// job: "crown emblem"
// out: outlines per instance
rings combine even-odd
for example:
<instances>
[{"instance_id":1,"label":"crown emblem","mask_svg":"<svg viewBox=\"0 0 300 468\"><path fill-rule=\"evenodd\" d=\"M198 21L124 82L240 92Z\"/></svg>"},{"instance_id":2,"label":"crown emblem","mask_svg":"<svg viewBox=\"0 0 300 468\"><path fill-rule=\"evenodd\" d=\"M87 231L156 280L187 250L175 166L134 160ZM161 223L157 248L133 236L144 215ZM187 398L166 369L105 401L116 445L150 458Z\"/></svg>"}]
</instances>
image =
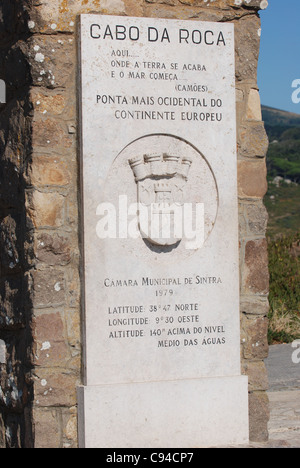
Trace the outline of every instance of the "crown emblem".
<instances>
[{"instance_id":1,"label":"crown emblem","mask_svg":"<svg viewBox=\"0 0 300 468\"><path fill-rule=\"evenodd\" d=\"M136 180L134 181L139 182L148 178L156 178L173 177L177 176L187 180L190 168L192 164L192 159L188 157L181 158L177 155L172 155L164 153L165 154L148 154L130 159L129 162Z\"/></svg>"}]
</instances>

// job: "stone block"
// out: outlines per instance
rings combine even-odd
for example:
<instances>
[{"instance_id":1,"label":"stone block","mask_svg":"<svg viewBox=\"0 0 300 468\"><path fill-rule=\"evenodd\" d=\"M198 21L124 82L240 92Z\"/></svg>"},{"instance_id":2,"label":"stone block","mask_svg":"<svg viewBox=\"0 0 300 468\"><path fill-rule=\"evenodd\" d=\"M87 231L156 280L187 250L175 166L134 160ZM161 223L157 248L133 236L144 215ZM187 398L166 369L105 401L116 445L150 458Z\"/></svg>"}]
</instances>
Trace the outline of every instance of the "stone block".
<instances>
[{"instance_id":1,"label":"stone block","mask_svg":"<svg viewBox=\"0 0 300 468\"><path fill-rule=\"evenodd\" d=\"M36 88L31 91L31 98L35 111L42 115L51 114L57 116L61 115L64 112L67 105L65 95L62 93L58 93L50 94L50 90L47 89L48 93L43 92Z\"/></svg>"},{"instance_id":2,"label":"stone block","mask_svg":"<svg viewBox=\"0 0 300 468\"><path fill-rule=\"evenodd\" d=\"M60 414L57 410L53 409L46 409L34 408L35 434L35 449L45 449L56 448L56 449L60 447L60 425L61 421Z\"/></svg>"},{"instance_id":3,"label":"stone block","mask_svg":"<svg viewBox=\"0 0 300 468\"><path fill-rule=\"evenodd\" d=\"M245 205L245 214L247 221L248 227L248 231L249 235L264 235L266 234L268 219L268 213L266 208L262 201L258 201L258 202Z\"/></svg>"},{"instance_id":4,"label":"stone block","mask_svg":"<svg viewBox=\"0 0 300 468\"><path fill-rule=\"evenodd\" d=\"M65 198L58 193L54 192L49 193L45 192L34 191L31 195L27 202L28 208L28 214L32 221L34 226L38 228L46 227L57 228L62 226L64 222L64 210Z\"/></svg>"},{"instance_id":5,"label":"stone block","mask_svg":"<svg viewBox=\"0 0 300 468\"><path fill-rule=\"evenodd\" d=\"M235 32L236 54L236 77L238 81L247 80L253 80L255 84L257 80L257 66L259 55L261 28L260 18L255 15L248 15L235 22Z\"/></svg>"},{"instance_id":6,"label":"stone block","mask_svg":"<svg viewBox=\"0 0 300 468\"><path fill-rule=\"evenodd\" d=\"M62 412L63 413L63 432L64 442L63 447L66 448L78 448L77 439L77 428L78 426L77 409L78 408L74 407Z\"/></svg>"},{"instance_id":7,"label":"stone block","mask_svg":"<svg viewBox=\"0 0 300 468\"><path fill-rule=\"evenodd\" d=\"M75 42L74 38L56 35L54 36L45 35L43 36L33 36L30 43L30 50L29 57L33 83L36 86L42 86L50 89L54 89L58 87L62 88L66 88L71 78L75 72L76 54Z\"/></svg>"},{"instance_id":8,"label":"stone block","mask_svg":"<svg viewBox=\"0 0 300 468\"><path fill-rule=\"evenodd\" d=\"M33 127L32 142L35 148L41 147L44 151L45 148L52 152L56 147L60 147L63 149L71 148L73 144L73 137L68 133L68 129L66 124L59 122L53 119L45 119L37 120L33 123Z\"/></svg>"},{"instance_id":9,"label":"stone block","mask_svg":"<svg viewBox=\"0 0 300 468\"><path fill-rule=\"evenodd\" d=\"M69 263L71 259L70 247L68 238L60 236L56 234L52 235L47 233L42 233L37 235L36 242L36 256L39 261L45 263L50 266L59 265L65 265Z\"/></svg>"},{"instance_id":10,"label":"stone block","mask_svg":"<svg viewBox=\"0 0 300 468\"><path fill-rule=\"evenodd\" d=\"M267 181L266 177L267 173L266 163L264 160L256 161L248 161L238 161L238 193L240 198L263 198L266 193L268 189Z\"/></svg>"},{"instance_id":11,"label":"stone block","mask_svg":"<svg viewBox=\"0 0 300 468\"><path fill-rule=\"evenodd\" d=\"M65 286L64 273L58 270L50 269L45 270L38 270L32 273L33 277L34 284L33 303L34 307L40 308L51 307L64 304L65 298Z\"/></svg>"},{"instance_id":12,"label":"stone block","mask_svg":"<svg viewBox=\"0 0 300 468\"><path fill-rule=\"evenodd\" d=\"M252 317L243 315L242 320L242 345L243 357L248 360L259 360L265 359L268 355L268 350L269 350L267 337L268 333L268 321L267 317Z\"/></svg>"},{"instance_id":13,"label":"stone block","mask_svg":"<svg viewBox=\"0 0 300 468\"><path fill-rule=\"evenodd\" d=\"M240 237L242 238L250 236L253 237L265 236L267 228L268 218L268 213L262 201L258 200L252 203L241 200L239 204L239 215L240 233Z\"/></svg>"},{"instance_id":14,"label":"stone block","mask_svg":"<svg viewBox=\"0 0 300 468\"><path fill-rule=\"evenodd\" d=\"M249 384L249 391L253 392L254 391L264 391L268 390L269 384L267 371L264 362L260 361L254 362L245 361L242 366L243 373L248 376Z\"/></svg>"},{"instance_id":15,"label":"stone block","mask_svg":"<svg viewBox=\"0 0 300 468\"><path fill-rule=\"evenodd\" d=\"M62 161L59 157L55 156L35 156L33 159L31 169L31 183L35 186L65 186L69 184L71 179L70 171L69 171L66 163Z\"/></svg>"},{"instance_id":16,"label":"stone block","mask_svg":"<svg viewBox=\"0 0 300 468\"><path fill-rule=\"evenodd\" d=\"M63 320L59 311L54 313L43 313L42 315L38 315L35 319L35 336L39 342L43 342L47 341L50 344L55 341L59 342L64 340L64 329Z\"/></svg>"},{"instance_id":17,"label":"stone block","mask_svg":"<svg viewBox=\"0 0 300 468\"><path fill-rule=\"evenodd\" d=\"M259 93L257 89L251 89L248 96L247 108L246 119L250 120L261 121L262 119L261 103Z\"/></svg>"},{"instance_id":18,"label":"stone block","mask_svg":"<svg viewBox=\"0 0 300 468\"><path fill-rule=\"evenodd\" d=\"M65 333L63 321L59 312L55 313L47 313L40 315L35 318L35 344L36 348L35 355L36 356L35 365L43 367L61 367L67 364L70 356L65 340Z\"/></svg>"},{"instance_id":19,"label":"stone block","mask_svg":"<svg viewBox=\"0 0 300 468\"><path fill-rule=\"evenodd\" d=\"M241 304L240 308L241 312L242 313L250 315L260 315L267 316L269 311L269 303L267 298L265 297L252 297L250 298L246 296L242 296L241 299Z\"/></svg>"},{"instance_id":20,"label":"stone block","mask_svg":"<svg viewBox=\"0 0 300 468\"><path fill-rule=\"evenodd\" d=\"M249 411L250 433L250 440L254 442L265 442L269 439L268 430L268 422L270 417L269 400L267 394L264 392L254 392L249 394Z\"/></svg>"},{"instance_id":21,"label":"stone block","mask_svg":"<svg viewBox=\"0 0 300 468\"><path fill-rule=\"evenodd\" d=\"M143 16L143 12L144 4L143 0L124 0L125 5L125 9L126 15L136 17Z\"/></svg>"},{"instance_id":22,"label":"stone block","mask_svg":"<svg viewBox=\"0 0 300 468\"><path fill-rule=\"evenodd\" d=\"M208 9L181 3L177 4L175 9L173 5L157 3L151 3L147 2L144 6L144 16L156 18L177 19L185 19L183 20L194 19L192 20L198 19L201 21L223 21L233 19L230 10L222 10L214 9L208 10Z\"/></svg>"},{"instance_id":23,"label":"stone block","mask_svg":"<svg viewBox=\"0 0 300 468\"><path fill-rule=\"evenodd\" d=\"M268 150L269 142L264 126L264 122L254 122L249 124L245 127L241 127L239 133L239 157L258 157L262 158L266 156L267 150Z\"/></svg>"},{"instance_id":24,"label":"stone block","mask_svg":"<svg viewBox=\"0 0 300 468\"><path fill-rule=\"evenodd\" d=\"M54 34L58 32L74 32L76 25L76 19L78 14L97 12L101 14L116 15L121 15L128 14L128 8L126 12L125 0L82 0L81 2L72 0L51 0L51 2L43 2L36 6L36 9L31 12L31 32L41 32L49 34ZM135 12L130 10L130 15L133 16ZM141 0L136 0L137 5Z\"/></svg>"},{"instance_id":25,"label":"stone block","mask_svg":"<svg viewBox=\"0 0 300 468\"><path fill-rule=\"evenodd\" d=\"M246 243L245 250L245 264L242 273L242 291L254 294L260 294L267 295L269 291L269 282L268 259L268 248L266 238L257 240L253 240Z\"/></svg>"},{"instance_id":26,"label":"stone block","mask_svg":"<svg viewBox=\"0 0 300 468\"><path fill-rule=\"evenodd\" d=\"M69 370L64 370L59 368L45 369L41 368L36 370L35 385L35 405L41 407L70 407L75 406L77 402L76 393L76 387L78 384L78 377L70 372Z\"/></svg>"}]
</instances>

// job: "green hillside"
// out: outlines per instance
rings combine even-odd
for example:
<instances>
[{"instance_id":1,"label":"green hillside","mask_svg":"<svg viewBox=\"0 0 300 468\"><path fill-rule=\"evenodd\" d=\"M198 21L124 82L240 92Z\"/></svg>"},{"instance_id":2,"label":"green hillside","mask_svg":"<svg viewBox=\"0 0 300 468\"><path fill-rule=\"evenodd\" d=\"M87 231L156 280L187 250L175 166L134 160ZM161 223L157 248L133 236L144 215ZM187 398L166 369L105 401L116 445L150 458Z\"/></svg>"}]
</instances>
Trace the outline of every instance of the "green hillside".
<instances>
[{"instance_id":1,"label":"green hillside","mask_svg":"<svg viewBox=\"0 0 300 468\"><path fill-rule=\"evenodd\" d=\"M283 177L285 179L290 179L294 182L300 182L300 115L286 112L266 107L263 107L263 118L270 143L267 159L268 167L268 172L269 178L279 176Z\"/></svg>"},{"instance_id":2,"label":"green hillside","mask_svg":"<svg viewBox=\"0 0 300 468\"><path fill-rule=\"evenodd\" d=\"M269 213L269 227L268 234L272 237L293 234L300 230L300 115L287 112L263 106L262 109L265 126L270 142L267 158L268 176L268 183L269 189L265 199L265 203Z\"/></svg>"},{"instance_id":3,"label":"green hillside","mask_svg":"<svg viewBox=\"0 0 300 468\"><path fill-rule=\"evenodd\" d=\"M300 271L299 267L300 245L300 115L290 113L267 107L263 107L263 118L270 143L267 156L268 176L268 191L264 201L269 213L268 238L270 282L270 290L269 299L270 303L269 324L269 342L290 342L300 338Z\"/></svg>"},{"instance_id":4,"label":"green hillside","mask_svg":"<svg viewBox=\"0 0 300 468\"><path fill-rule=\"evenodd\" d=\"M284 131L294 127L300 127L300 114L292 113L265 106L262 106L263 120L264 120L266 129L271 141L274 139L279 138Z\"/></svg>"}]
</instances>

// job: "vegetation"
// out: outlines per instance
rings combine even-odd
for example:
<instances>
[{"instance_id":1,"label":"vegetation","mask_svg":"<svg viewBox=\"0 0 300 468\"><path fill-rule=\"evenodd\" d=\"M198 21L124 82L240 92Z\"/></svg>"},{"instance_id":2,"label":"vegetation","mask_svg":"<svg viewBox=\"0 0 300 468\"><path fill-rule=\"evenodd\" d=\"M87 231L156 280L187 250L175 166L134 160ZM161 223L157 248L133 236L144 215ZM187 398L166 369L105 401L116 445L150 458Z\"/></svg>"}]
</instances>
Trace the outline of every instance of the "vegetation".
<instances>
[{"instance_id":1,"label":"vegetation","mask_svg":"<svg viewBox=\"0 0 300 468\"><path fill-rule=\"evenodd\" d=\"M265 123L266 129L270 139L270 141L277 138L286 130L290 128L299 127L300 125L300 115L280 110L265 106L262 106L263 119Z\"/></svg>"},{"instance_id":2,"label":"vegetation","mask_svg":"<svg viewBox=\"0 0 300 468\"><path fill-rule=\"evenodd\" d=\"M268 235L271 239L275 239L283 234L286 235L291 235L299 231L300 227L300 185L292 184L288 184L282 180L276 185L271 181L268 182L268 192L265 198L264 202L269 214Z\"/></svg>"},{"instance_id":3,"label":"vegetation","mask_svg":"<svg viewBox=\"0 0 300 468\"><path fill-rule=\"evenodd\" d=\"M263 107L263 117L270 142L267 158L269 190L265 198L265 204L269 213L268 241L269 255L270 287L269 342L289 342L300 338L300 278L299 267L300 243L300 115L285 112L274 109Z\"/></svg>"},{"instance_id":4,"label":"vegetation","mask_svg":"<svg viewBox=\"0 0 300 468\"><path fill-rule=\"evenodd\" d=\"M296 339L300 339L300 273L299 266L300 244L300 233L295 234L287 237L284 236L275 240L269 240L269 258L270 280L270 294L269 298L270 302L269 325L269 342L291 342Z\"/></svg>"},{"instance_id":5,"label":"vegetation","mask_svg":"<svg viewBox=\"0 0 300 468\"><path fill-rule=\"evenodd\" d=\"M279 176L297 183L300 183L300 117L296 114L287 113L264 107L263 110L263 117L270 144L267 158L268 174L270 178L273 178Z\"/></svg>"}]
</instances>

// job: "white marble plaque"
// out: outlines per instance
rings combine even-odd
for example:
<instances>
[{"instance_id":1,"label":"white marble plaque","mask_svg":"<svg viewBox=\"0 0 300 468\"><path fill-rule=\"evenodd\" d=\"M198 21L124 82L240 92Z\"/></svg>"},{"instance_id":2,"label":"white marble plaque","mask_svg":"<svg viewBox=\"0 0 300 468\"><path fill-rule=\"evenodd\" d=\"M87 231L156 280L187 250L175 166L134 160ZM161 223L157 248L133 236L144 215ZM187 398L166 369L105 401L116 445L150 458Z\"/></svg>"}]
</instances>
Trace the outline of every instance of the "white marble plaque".
<instances>
[{"instance_id":1,"label":"white marble plaque","mask_svg":"<svg viewBox=\"0 0 300 468\"><path fill-rule=\"evenodd\" d=\"M85 317L85 387L115 386L130 397L141 383L183 381L219 378L236 378L240 376L239 274L236 157L234 32L232 24L92 15L81 15L81 118ZM105 410L111 403L102 404L99 389L99 419L106 420ZM142 405L139 421L150 411ZM82 417L81 423L88 432L88 418ZM95 445L106 444L101 438Z\"/></svg>"}]
</instances>

